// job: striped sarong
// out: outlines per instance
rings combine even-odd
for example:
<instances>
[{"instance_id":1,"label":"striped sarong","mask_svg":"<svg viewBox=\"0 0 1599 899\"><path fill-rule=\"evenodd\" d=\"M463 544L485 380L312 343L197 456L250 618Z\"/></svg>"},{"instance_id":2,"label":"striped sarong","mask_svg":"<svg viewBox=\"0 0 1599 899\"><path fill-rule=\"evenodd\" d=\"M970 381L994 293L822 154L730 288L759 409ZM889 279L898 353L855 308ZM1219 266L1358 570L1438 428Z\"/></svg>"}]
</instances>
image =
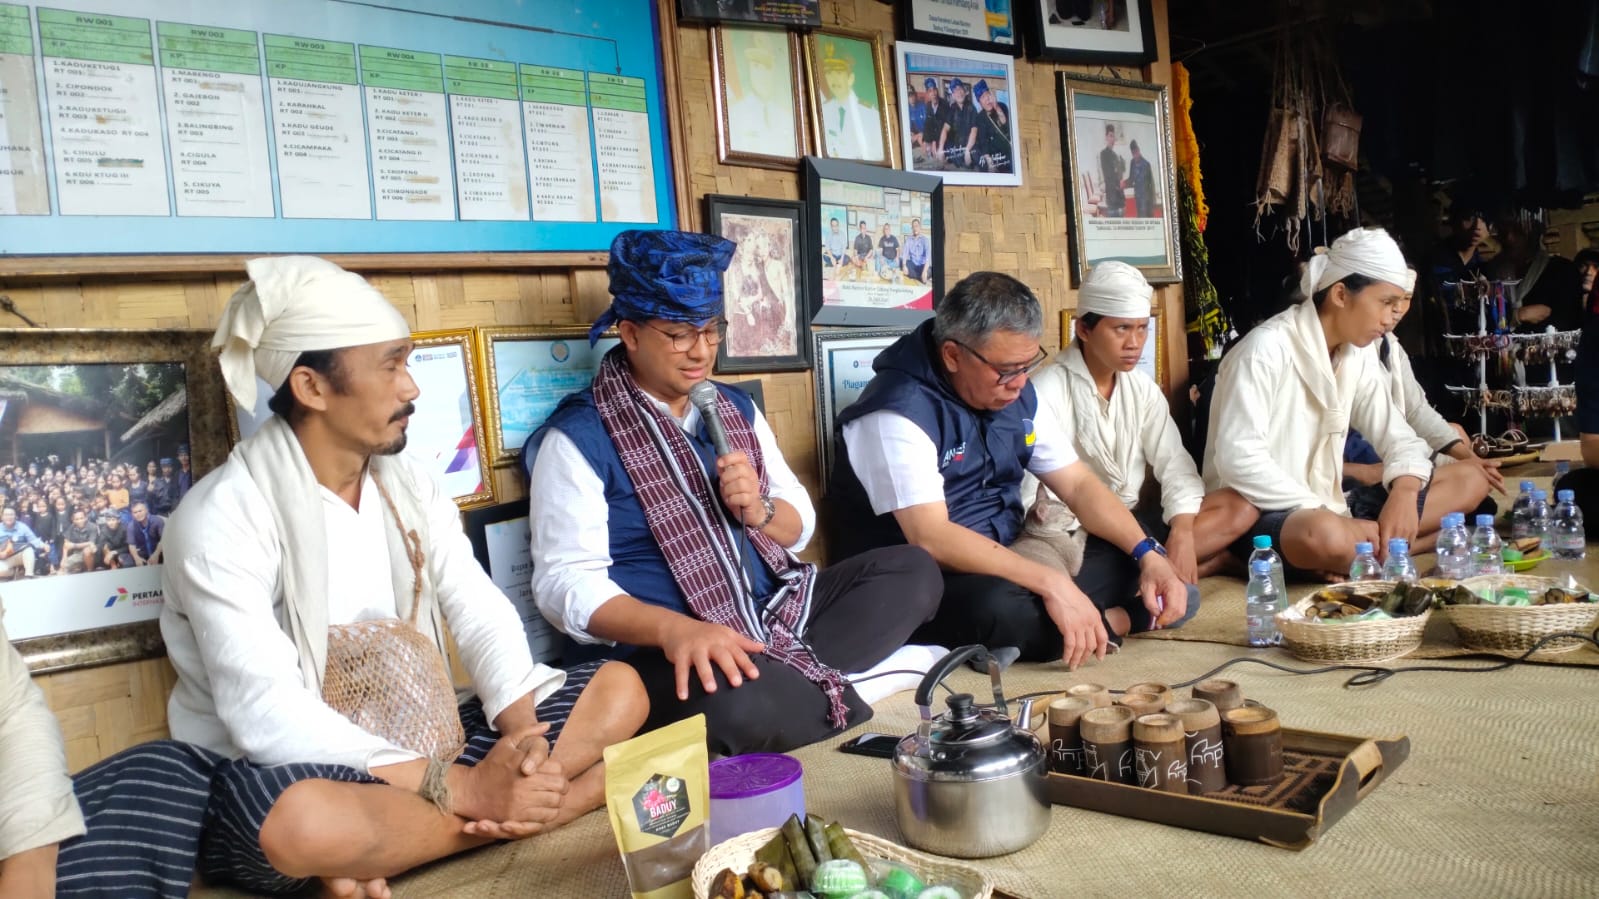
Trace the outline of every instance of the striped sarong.
<instances>
[{"instance_id":1,"label":"striped sarong","mask_svg":"<svg viewBox=\"0 0 1599 899\"><path fill-rule=\"evenodd\" d=\"M179 899L187 896L197 867L207 883L232 885L254 893L281 894L303 890L312 880L287 877L274 869L260 847L260 830L270 810L288 787L302 780L319 779L351 783L382 783L382 779L346 766L310 763L260 767L242 759L229 760L201 748L171 740L138 745L88 768L73 781L86 820L87 834L63 843L57 865L58 896ZM551 724L546 738L554 747L580 694L605 660L567 668L564 686L537 706L539 720ZM487 721L480 702L474 698L458 708L468 743L455 763L471 767L483 759L499 737Z\"/></svg>"}]
</instances>

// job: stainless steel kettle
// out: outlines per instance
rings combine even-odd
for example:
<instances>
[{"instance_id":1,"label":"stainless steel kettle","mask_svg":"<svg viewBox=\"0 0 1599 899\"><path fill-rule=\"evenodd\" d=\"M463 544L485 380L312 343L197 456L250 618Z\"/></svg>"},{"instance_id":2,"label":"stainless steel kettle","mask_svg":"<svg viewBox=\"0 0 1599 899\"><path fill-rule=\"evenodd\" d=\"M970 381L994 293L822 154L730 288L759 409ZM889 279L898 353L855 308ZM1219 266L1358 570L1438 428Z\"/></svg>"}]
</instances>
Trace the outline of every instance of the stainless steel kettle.
<instances>
[{"instance_id":1,"label":"stainless steel kettle","mask_svg":"<svg viewBox=\"0 0 1599 899\"><path fill-rule=\"evenodd\" d=\"M914 697L923 719L917 731L898 743L894 760L897 821L908 844L939 855L978 858L1010 853L1032 844L1049 827L1052 806L1046 794L1047 758L1043 743L1024 726L1030 721L1032 700L1023 700L1017 713L1023 727L1014 726L1007 715L998 662L979 644L955 649L927 672ZM934 689L958 666L972 658L986 661L992 684L995 708L978 708L971 693L948 696L946 711L935 718L930 707Z\"/></svg>"}]
</instances>

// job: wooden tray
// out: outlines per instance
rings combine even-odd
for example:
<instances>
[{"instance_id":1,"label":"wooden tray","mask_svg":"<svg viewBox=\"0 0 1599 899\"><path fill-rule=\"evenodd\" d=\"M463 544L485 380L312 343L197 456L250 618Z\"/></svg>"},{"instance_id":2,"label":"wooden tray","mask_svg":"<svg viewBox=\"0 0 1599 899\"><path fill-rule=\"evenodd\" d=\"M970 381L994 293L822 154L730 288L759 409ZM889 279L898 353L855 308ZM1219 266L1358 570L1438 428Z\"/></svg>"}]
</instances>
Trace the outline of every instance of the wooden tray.
<instances>
[{"instance_id":1,"label":"wooden tray","mask_svg":"<svg viewBox=\"0 0 1599 899\"><path fill-rule=\"evenodd\" d=\"M1408 758L1411 745L1407 736L1373 739L1284 728L1283 733L1285 780L1266 787L1229 786L1225 790L1200 796L1170 793L1072 775L1050 773L1046 789L1054 803L1266 843L1280 848L1303 850L1329 829Z\"/></svg>"}]
</instances>

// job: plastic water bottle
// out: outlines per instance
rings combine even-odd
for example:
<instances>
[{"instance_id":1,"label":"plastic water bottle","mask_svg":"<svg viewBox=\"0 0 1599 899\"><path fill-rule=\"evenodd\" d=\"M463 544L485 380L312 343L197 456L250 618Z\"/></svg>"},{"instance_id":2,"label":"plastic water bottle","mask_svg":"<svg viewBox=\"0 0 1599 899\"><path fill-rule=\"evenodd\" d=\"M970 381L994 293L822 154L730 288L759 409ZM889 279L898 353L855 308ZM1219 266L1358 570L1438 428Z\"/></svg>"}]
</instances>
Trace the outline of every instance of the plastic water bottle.
<instances>
[{"instance_id":1,"label":"plastic water bottle","mask_svg":"<svg viewBox=\"0 0 1599 899\"><path fill-rule=\"evenodd\" d=\"M1258 535L1253 538L1254 549L1249 560L1249 570L1254 571L1254 564L1258 561L1265 561L1270 564L1272 577L1278 596L1283 598L1287 596L1283 563L1280 555L1273 549L1270 535Z\"/></svg>"},{"instance_id":2,"label":"plastic water bottle","mask_svg":"<svg viewBox=\"0 0 1599 899\"><path fill-rule=\"evenodd\" d=\"M1504 573L1502 550L1502 542L1493 527L1493 515L1479 514L1475 518L1476 527L1471 536L1470 545L1473 572L1477 575L1495 575Z\"/></svg>"},{"instance_id":3,"label":"plastic water bottle","mask_svg":"<svg viewBox=\"0 0 1599 899\"><path fill-rule=\"evenodd\" d=\"M1532 503L1528 506L1527 517L1527 531L1524 537L1531 537L1547 542L1551 537L1550 529L1552 522L1552 512L1548 502L1548 496L1547 491L1540 489L1534 489Z\"/></svg>"},{"instance_id":4,"label":"plastic water bottle","mask_svg":"<svg viewBox=\"0 0 1599 899\"><path fill-rule=\"evenodd\" d=\"M1377 580L1382 578L1382 569L1375 556L1372 543L1365 541L1355 543L1355 556L1349 572L1349 581L1358 581Z\"/></svg>"},{"instance_id":5,"label":"plastic water bottle","mask_svg":"<svg viewBox=\"0 0 1599 899\"><path fill-rule=\"evenodd\" d=\"M1511 510L1512 538L1517 540L1532 536L1529 528L1528 519L1532 504L1535 490L1534 482L1530 480L1522 480L1520 484L1520 492L1514 501Z\"/></svg>"},{"instance_id":6,"label":"plastic water bottle","mask_svg":"<svg viewBox=\"0 0 1599 899\"><path fill-rule=\"evenodd\" d=\"M1395 581L1415 581L1418 577L1416 566L1410 557L1408 539L1395 537L1389 539L1387 558L1383 568L1383 579Z\"/></svg>"},{"instance_id":7,"label":"plastic water bottle","mask_svg":"<svg viewBox=\"0 0 1599 899\"><path fill-rule=\"evenodd\" d=\"M1250 578L1246 591L1246 623L1249 645L1253 647L1275 646L1281 644L1281 636L1274 616L1284 608L1283 594L1278 590L1270 561L1262 559L1250 562Z\"/></svg>"},{"instance_id":8,"label":"plastic water bottle","mask_svg":"<svg viewBox=\"0 0 1599 899\"><path fill-rule=\"evenodd\" d=\"M1441 529L1436 542L1437 574L1441 577L1456 581L1473 575L1470 542L1470 536L1466 530L1464 513L1452 512L1443 516Z\"/></svg>"},{"instance_id":9,"label":"plastic water bottle","mask_svg":"<svg viewBox=\"0 0 1599 899\"><path fill-rule=\"evenodd\" d=\"M1549 541L1553 544L1551 550L1556 557L1561 559L1580 560L1585 557L1585 534L1582 513L1574 501L1574 494L1572 490L1558 490L1557 495L1558 502L1549 529Z\"/></svg>"}]
</instances>

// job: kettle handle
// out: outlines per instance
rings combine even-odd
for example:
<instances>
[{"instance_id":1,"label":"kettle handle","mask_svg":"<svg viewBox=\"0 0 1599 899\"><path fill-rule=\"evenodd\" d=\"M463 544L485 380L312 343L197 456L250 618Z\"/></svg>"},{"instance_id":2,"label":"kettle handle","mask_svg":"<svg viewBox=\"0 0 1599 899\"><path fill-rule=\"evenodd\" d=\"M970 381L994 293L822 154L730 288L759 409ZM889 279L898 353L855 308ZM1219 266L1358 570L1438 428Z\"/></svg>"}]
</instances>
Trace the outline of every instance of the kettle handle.
<instances>
[{"instance_id":1,"label":"kettle handle","mask_svg":"<svg viewBox=\"0 0 1599 899\"><path fill-rule=\"evenodd\" d=\"M987 654L987 648L980 644L971 644L954 649L930 668L924 676L914 695L914 700L921 712L924 720L931 718L931 704L935 688L957 668L969 659Z\"/></svg>"}]
</instances>

